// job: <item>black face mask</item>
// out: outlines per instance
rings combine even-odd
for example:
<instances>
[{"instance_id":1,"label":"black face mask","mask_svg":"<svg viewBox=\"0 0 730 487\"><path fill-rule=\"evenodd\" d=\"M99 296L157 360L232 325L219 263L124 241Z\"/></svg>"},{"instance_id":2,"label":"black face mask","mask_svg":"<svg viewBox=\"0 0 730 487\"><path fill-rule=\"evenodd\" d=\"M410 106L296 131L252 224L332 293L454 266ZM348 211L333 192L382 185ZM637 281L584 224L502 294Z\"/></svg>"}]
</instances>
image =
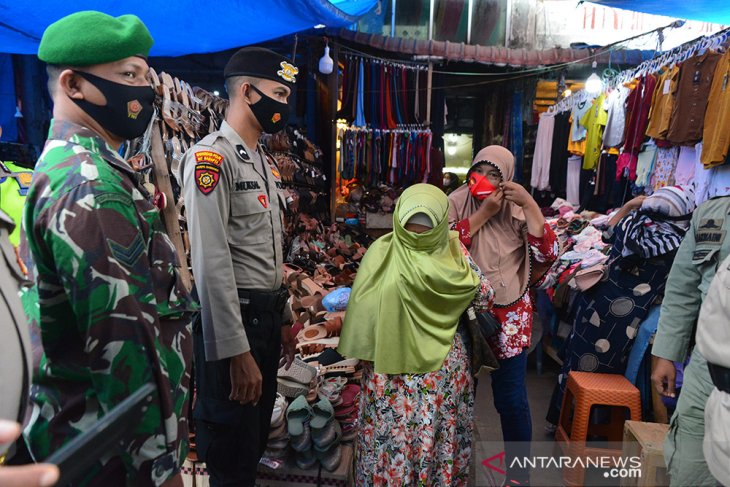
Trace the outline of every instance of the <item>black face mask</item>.
<instances>
[{"instance_id":1,"label":"black face mask","mask_svg":"<svg viewBox=\"0 0 730 487\"><path fill-rule=\"evenodd\" d=\"M106 105L97 105L84 100L71 99L105 129L114 135L125 140L132 140L144 134L154 113L155 91L149 86L132 86L114 82L85 72L73 71L94 85L106 98Z\"/></svg>"},{"instance_id":2,"label":"black face mask","mask_svg":"<svg viewBox=\"0 0 730 487\"><path fill-rule=\"evenodd\" d=\"M249 86L260 95L261 99L257 102L249 105L254 115L265 133L270 134L274 134L284 129L288 121L290 109L288 103L282 103L268 96L252 85Z\"/></svg>"}]
</instances>

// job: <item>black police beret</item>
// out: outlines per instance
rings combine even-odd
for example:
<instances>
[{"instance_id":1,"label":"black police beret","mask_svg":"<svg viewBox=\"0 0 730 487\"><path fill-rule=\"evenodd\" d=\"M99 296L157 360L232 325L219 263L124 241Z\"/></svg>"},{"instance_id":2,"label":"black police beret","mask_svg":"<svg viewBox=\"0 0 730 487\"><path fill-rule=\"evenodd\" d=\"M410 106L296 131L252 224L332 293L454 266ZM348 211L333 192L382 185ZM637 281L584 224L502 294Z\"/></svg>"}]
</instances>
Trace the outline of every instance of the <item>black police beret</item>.
<instances>
[{"instance_id":1,"label":"black police beret","mask_svg":"<svg viewBox=\"0 0 730 487\"><path fill-rule=\"evenodd\" d=\"M248 76L258 78L267 79L279 82L293 89L299 70L283 56L275 52L268 49L257 47L245 47L236 52L231 58L224 69L224 74L225 78L236 76Z\"/></svg>"}]
</instances>

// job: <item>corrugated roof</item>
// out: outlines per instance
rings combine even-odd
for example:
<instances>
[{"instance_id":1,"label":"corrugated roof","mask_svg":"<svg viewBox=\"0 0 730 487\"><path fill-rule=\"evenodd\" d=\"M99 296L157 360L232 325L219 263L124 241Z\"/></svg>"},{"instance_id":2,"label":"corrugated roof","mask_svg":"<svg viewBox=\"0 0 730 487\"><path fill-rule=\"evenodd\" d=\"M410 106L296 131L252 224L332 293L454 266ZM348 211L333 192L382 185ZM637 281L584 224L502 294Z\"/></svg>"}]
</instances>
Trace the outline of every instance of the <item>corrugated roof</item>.
<instances>
[{"instance_id":1,"label":"corrugated roof","mask_svg":"<svg viewBox=\"0 0 730 487\"><path fill-rule=\"evenodd\" d=\"M414 56L429 56L443 59L447 61L488 64L499 66L524 67L535 67L567 63L590 64L594 60L586 49L564 49L560 48L543 50L513 49L496 46L471 45L446 41L433 41L388 37L380 35L363 33L342 29L335 33L342 39L371 47L380 50ZM625 65L637 65L653 56L653 51L629 50L616 50L598 53L594 59L601 65L610 63Z\"/></svg>"}]
</instances>

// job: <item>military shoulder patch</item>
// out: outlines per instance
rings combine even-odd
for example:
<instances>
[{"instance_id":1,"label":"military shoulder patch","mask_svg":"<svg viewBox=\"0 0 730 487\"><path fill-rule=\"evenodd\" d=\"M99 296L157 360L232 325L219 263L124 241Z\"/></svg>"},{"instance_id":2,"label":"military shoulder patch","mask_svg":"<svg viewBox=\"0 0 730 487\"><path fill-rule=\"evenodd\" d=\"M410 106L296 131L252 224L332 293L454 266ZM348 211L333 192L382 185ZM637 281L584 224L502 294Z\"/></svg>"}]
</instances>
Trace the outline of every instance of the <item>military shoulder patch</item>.
<instances>
[{"instance_id":1,"label":"military shoulder patch","mask_svg":"<svg viewBox=\"0 0 730 487\"><path fill-rule=\"evenodd\" d=\"M195 183L199 190L205 195L210 194L218 184L220 177L221 165L224 159L222 155L212 151L199 151L194 153L195 163Z\"/></svg>"},{"instance_id":2,"label":"military shoulder patch","mask_svg":"<svg viewBox=\"0 0 730 487\"><path fill-rule=\"evenodd\" d=\"M145 250L145 243L138 232L133 240L127 247L111 239L107 239L108 246L111 253L114 258L121 263L130 268L134 267L137 262Z\"/></svg>"}]
</instances>

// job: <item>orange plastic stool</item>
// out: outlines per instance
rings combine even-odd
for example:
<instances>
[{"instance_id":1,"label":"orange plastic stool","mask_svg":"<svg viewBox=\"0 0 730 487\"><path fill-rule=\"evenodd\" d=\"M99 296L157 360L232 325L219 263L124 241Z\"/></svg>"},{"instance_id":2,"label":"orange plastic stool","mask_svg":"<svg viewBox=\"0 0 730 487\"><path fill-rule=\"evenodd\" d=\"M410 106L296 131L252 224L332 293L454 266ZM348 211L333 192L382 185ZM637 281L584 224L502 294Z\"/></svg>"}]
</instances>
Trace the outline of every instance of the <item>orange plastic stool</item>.
<instances>
[{"instance_id":1,"label":"orange plastic stool","mask_svg":"<svg viewBox=\"0 0 730 487\"><path fill-rule=\"evenodd\" d=\"M619 457L623 452L619 449L591 448L586 445L589 434L606 437L610 442L622 443L623 438L623 430L625 419L624 408L629 408L631 421L641 421L641 406L640 391L622 375L570 371L568 378L566 390L563 400L560 419L556 432L556 440L564 453L573 458L588 456L610 456ZM563 479L566 486L582 486L584 482L585 469L578 465L577 467L563 470ZM611 420L609 424L589 424L592 406L602 406L611 407Z\"/></svg>"}]
</instances>

